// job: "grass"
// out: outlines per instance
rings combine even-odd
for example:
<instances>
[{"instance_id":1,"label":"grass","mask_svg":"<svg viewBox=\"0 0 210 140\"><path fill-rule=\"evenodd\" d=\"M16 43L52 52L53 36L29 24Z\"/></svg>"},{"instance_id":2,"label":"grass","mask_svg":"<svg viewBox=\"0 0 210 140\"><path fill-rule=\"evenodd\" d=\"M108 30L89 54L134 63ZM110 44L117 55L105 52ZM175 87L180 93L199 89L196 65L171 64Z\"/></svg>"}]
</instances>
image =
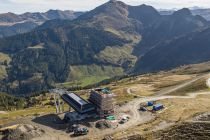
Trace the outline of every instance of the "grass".
<instances>
[{"instance_id":1,"label":"grass","mask_svg":"<svg viewBox=\"0 0 210 140\"><path fill-rule=\"evenodd\" d=\"M38 114L38 115L41 114L55 113L55 108L53 107L43 107L39 106L41 107L26 108L28 109L21 110L11 111L7 112L7 114L0 114L0 125L2 125L6 123L10 122L18 118L28 116L34 116Z\"/></svg>"},{"instance_id":2,"label":"grass","mask_svg":"<svg viewBox=\"0 0 210 140\"><path fill-rule=\"evenodd\" d=\"M107 76L90 76L88 77L83 77L83 79L72 82L67 82L58 84L57 86L65 88L68 88L74 86L79 86L84 87L89 85L94 84L106 79L111 78Z\"/></svg>"},{"instance_id":3,"label":"grass","mask_svg":"<svg viewBox=\"0 0 210 140\"><path fill-rule=\"evenodd\" d=\"M6 67L2 65L0 65L0 80L1 80L6 77L7 77L7 74Z\"/></svg>"},{"instance_id":4,"label":"grass","mask_svg":"<svg viewBox=\"0 0 210 140\"><path fill-rule=\"evenodd\" d=\"M132 43L135 44L139 43L141 40L141 36L134 34L132 35L122 31L118 31L113 28L105 28L105 31L110 32L116 35L121 38L128 40L132 40Z\"/></svg>"},{"instance_id":5,"label":"grass","mask_svg":"<svg viewBox=\"0 0 210 140\"><path fill-rule=\"evenodd\" d=\"M123 88L119 88L121 89L112 90L113 93L117 95L116 98L116 104L123 104L129 101L130 101L135 98L133 95L127 93L127 89Z\"/></svg>"},{"instance_id":6,"label":"grass","mask_svg":"<svg viewBox=\"0 0 210 140\"><path fill-rule=\"evenodd\" d=\"M108 79L112 77L117 75L121 75L123 74L123 70L121 67L105 66L101 66L94 64L90 65L86 65L72 66L70 68L70 72L68 80L67 81L69 82L61 83L56 84L57 87L61 87L66 88L77 86L85 87L85 86L97 83L103 80Z\"/></svg>"},{"instance_id":7,"label":"grass","mask_svg":"<svg viewBox=\"0 0 210 140\"><path fill-rule=\"evenodd\" d=\"M134 65L137 59L138 58L132 55L133 48L131 46L127 45L119 47L107 47L102 51L98 54L96 56L99 60L112 63L112 64L121 65L126 61L128 61L132 62L131 65Z\"/></svg>"},{"instance_id":8,"label":"grass","mask_svg":"<svg viewBox=\"0 0 210 140\"><path fill-rule=\"evenodd\" d=\"M49 105L47 106L43 106L33 107L25 109L13 111L9 111L5 114L0 114L0 125L7 124L5 123L11 122L19 118L29 116L33 116L42 115L46 114L55 113L56 110L54 106L49 106ZM69 108L67 104L64 104L64 111L68 111Z\"/></svg>"},{"instance_id":9,"label":"grass","mask_svg":"<svg viewBox=\"0 0 210 140\"><path fill-rule=\"evenodd\" d=\"M111 78L107 76L91 76L89 77L85 77L82 81L82 82L81 86L84 87L88 85L89 85L100 82L101 81L105 79Z\"/></svg>"},{"instance_id":10,"label":"grass","mask_svg":"<svg viewBox=\"0 0 210 140\"><path fill-rule=\"evenodd\" d=\"M116 90L117 91L130 88L132 93L139 96L149 96L153 95L158 91L162 90L163 89L172 87L187 81L193 78L195 76L193 75L179 75L168 73L163 73L165 74L159 73L155 74L148 74L132 77L123 79L119 81L112 82L112 83L108 85L112 90Z\"/></svg>"},{"instance_id":11,"label":"grass","mask_svg":"<svg viewBox=\"0 0 210 140\"><path fill-rule=\"evenodd\" d=\"M0 51L0 62L8 61L7 62L8 64L11 60L10 56L8 54L2 53Z\"/></svg>"},{"instance_id":12,"label":"grass","mask_svg":"<svg viewBox=\"0 0 210 140\"><path fill-rule=\"evenodd\" d=\"M192 84L182 88L176 91L170 93L169 95L178 95L176 96L180 95L178 96L182 95L186 95L188 93L202 91L207 90L209 89L206 84L206 78L202 78L204 79L200 79L192 83Z\"/></svg>"}]
</instances>

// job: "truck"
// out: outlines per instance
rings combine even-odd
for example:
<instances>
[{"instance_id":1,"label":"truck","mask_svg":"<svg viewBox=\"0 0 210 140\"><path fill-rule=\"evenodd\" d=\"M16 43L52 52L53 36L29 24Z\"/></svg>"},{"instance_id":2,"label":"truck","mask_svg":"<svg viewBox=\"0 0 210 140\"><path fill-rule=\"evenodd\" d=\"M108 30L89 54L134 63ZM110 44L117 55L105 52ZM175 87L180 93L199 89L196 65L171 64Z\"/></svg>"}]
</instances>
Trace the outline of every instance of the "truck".
<instances>
[{"instance_id":1,"label":"truck","mask_svg":"<svg viewBox=\"0 0 210 140\"><path fill-rule=\"evenodd\" d=\"M89 131L88 129L84 127L85 128L78 128L74 130L74 135L76 136L83 135L87 135Z\"/></svg>"}]
</instances>

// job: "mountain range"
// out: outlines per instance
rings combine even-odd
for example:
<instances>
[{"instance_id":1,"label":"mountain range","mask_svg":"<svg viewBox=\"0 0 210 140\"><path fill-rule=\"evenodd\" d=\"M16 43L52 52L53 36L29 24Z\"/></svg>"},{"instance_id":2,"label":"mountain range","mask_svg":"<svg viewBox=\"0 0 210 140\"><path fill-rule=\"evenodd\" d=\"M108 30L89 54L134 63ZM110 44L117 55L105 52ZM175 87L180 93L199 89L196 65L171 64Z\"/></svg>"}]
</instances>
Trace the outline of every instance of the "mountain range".
<instances>
[{"instance_id":1,"label":"mountain range","mask_svg":"<svg viewBox=\"0 0 210 140\"><path fill-rule=\"evenodd\" d=\"M35 13L29 13L29 12L22 14L18 15L13 13L8 13L0 14L0 37L3 37L15 35L20 33L24 33L30 31L43 23L49 20L60 19L72 20L84 13L82 12L76 12L68 10L64 11L56 10L50 10L44 13L37 12Z\"/></svg>"},{"instance_id":2,"label":"mountain range","mask_svg":"<svg viewBox=\"0 0 210 140\"><path fill-rule=\"evenodd\" d=\"M119 1L112 0L88 12L84 13L77 18L71 21L67 20L59 19L50 20L28 32L0 39L1 64L2 76L1 90L7 92L15 94L27 94L39 92L56 86L60 83L69 82L67 83L75 82L88 81L108 78L119 75L150 72L154 72L162 70L166 70L183 65L188 64L198 63L210 60L210 54L209 37L210 33L209 22L201 16L193 15L189 9L185 8L177 11L170 15L162 15L154 8L147 5L131 6Z\"/></svg>"},{"instance_id":3,"label":"mountain range","mask_svg":"<svg viewBox=\"0 0 210 140\"><path fill-rule=\"evenodd\" d=\"M197 7L195 8L190 9L190 11L191 11L193 15L199 15L203 17L207 20L210 21L210 9L206 9ZM163 15L169 15L173 14L176 10L159 10L160 14Z\"/></svg>"}]
</instances>

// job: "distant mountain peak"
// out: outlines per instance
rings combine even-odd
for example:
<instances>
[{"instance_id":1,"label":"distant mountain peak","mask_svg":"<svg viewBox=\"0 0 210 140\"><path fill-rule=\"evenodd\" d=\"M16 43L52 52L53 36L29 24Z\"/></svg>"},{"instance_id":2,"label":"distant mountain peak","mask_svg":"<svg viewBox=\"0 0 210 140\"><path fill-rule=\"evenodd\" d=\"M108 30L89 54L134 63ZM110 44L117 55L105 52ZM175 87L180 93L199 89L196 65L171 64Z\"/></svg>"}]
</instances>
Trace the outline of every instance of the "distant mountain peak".
<instances>
[{"instance_id":1,"label":"distant mountain peak","mask_svg":"<svg viewBox=\"0 0 210 140\"><path fill-rule=\"evenodd\" d=\"M113 5L114 4L116 6L120 6L127 7L127 3L126 5L124 2L116 0L111 0L108 2L104 4L107 5L112 4Z\"/></svg>"},{"instance_id":2,"label":"distant mountain peak","mask_svg":"<svg viewBox=\"0 0 210 140\"><path fill-rule=\"evenodd\" d=\"M120 24L127 24L128 9L128 5L120 1L115 0L111 0L106 3L97 7L91 11L88 12L81 16L80 17L79 19L82 20L93 20L97 21L97 25L101 25L106 27L109 26L109 27L113 25L115 27L120 26Z\"/></svg>"},{"instance_id":3,"label":"distant mountain peak","mask_svg":"<svg viewBox=\"0 0 210 140\"><path fill-rule=\"evenodd\" d=\"M115 3L118 1L116 0L111 0L108 2Z\"/></svg>"},{"instance_id":4,"label":"distant mountain peak","mask_svg":"<svg viewBox=\"0 0 210 140\"><path fill-rule=\"evenodd\" d=\"M146 25L147 24L151 23L156 20L156 19L160 17L160 15L158 11L153 7L145 4L141 4L143 5L135 6L129 6L129 17L135 19L136 19L140 21Z\"/></svg>"},{"instance_id":5,"label":"distant mountain peak","mask_svg":"<svg viewBox=\"0 0 210 140\"><path fill-rule=\"evenodd\" d=\"M173 15L180 16L188 16L193 14L191 12L190 9L186 8L182 8L184 9L181 9L173 13Z\"/></svg>"},{"instance_id":6,"label":"distant mountain peak","mask_svg":"<svg viewBox=\"0 0 210 140\"><path fill-rule=\"evenodd\" d=\"M144 4L140 4L142 5L139 5L139 7L152 8L154 9L152 6Z\"/></svg>"}]
</instances>

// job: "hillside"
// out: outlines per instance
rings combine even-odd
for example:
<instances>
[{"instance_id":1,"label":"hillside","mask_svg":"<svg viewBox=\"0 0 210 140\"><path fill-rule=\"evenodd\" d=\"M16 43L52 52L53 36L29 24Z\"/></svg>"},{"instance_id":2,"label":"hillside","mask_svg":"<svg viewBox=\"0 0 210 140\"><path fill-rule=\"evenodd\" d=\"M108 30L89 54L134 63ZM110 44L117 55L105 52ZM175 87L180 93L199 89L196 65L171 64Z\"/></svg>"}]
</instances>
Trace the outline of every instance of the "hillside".
<instances>
[{"instance_id":1,"label":"hillside","mask_svg":"<svg viewBox=\"0 0 210 140\"><path fill-rule=\"evenodd\" d=\"M138 61L136 64L135 69L136 72L147 72L164 70L173 68L182 65L198 63L204 62L209 60L210 59L209 50L210 52L209 42L210 44L208 37L210 34L210 30L208 27L208 29L201 31L197 31L175 39L167 42L162 43L158 45L150 51L147 53L140 59Z\"/></svg>"},{"instance_id":2,"label":"hillside","mask_svg":"<svg viewBox=\"0 0 210 140\"><path fill-rule=\"evenodd\" d=\"M19 92L15 90L19 90L23 93L31 92L35 92L42 89L46 89L51 86L56 82L63 82L67 80L70 70L70 65L84 65L89 64L98 63L97 59L94 58L94 55L102 50L107 46L112 46L121 45L127 42L110 33L100 30L93 28L78 28L72 29L68 26L65 28L49 29L42 32L38 31L22 35L20 38L26 40L23 42L19 40L19 36L9 37L5 43L3 40L0 42L4 42L0 45L1 51L14 55L12 61L10 68L8 70L8 78L10 84L11 93L13 89L18 93ZM103 65L111 65L113 64L107 63ZM8 42L8 40L17 40L15 41ZM6 44L10 45L10 49L9 47L3 48L8 45ZM82 34L85 39L81 37ZM92 39L99 41L92 41ZM74 37L74 40L70 39ZM99 66L103 64L101 62ZM33 39L33 42L30 40Z\"/></svg>"},{"instance_id":3,"label":"hillside","mask_svg":"<svg viewBox=\"0 0 210 140\"><path fill-rule=\"evenodd\" d=\"M109 78L114 76L123 74L127 69L133 65L136 59L135 57L131 55L132 51L132 45L139 40L138 34L133 30L131 33L134 37L128 37L128 31L115 32L114 27L115 23L111 23L111 25L105 27L103 22L98 26L102 27L95 27L93 22L96 19L90 20L82 19L90 14L88 12L76 21L64 24L61 22L57 24L57 20L55 20L50 23L48 21L48 29L44 25L32 32L3 39L0 42L0 51L13 56L11 65L7 72L8 72L8 79L6 79L7 84L5 85L10 90L6 91L11 93L15 92L20 94L38 92L36 91L45 90L56 85L56 83L77 81L75 82L80 82L80 79L86 79L86 81L92 80L91 76ZM118 5L118 1L115 6L110 2L101 8L105 10L109 7L113 9L118 6L120 7L116 11L117 17L122 7ZM102 13L110 18L114 18L108 13ZM97 13L99 17L98 21L103 20L98 12ZM83 73L85 68L88 68L87 74ZM114 60L109 59L116 55ZM79 69L82 68L79 72L73 69ZM118 55L113 54L118 50ZM128 20L126 17L121 20ZM127 26L131 26L130 21ZM95 64L95 68L91 66ZM127 27L123 25L122 28ZM2 90L6 89L4 86ZM98 83L98 80L94 81ZM40 46L42 47L35 47Z\"/></svg>"},{"instance_id":4,"label":"hillside","mask_svg":"<svg viewBox=\"0 0 210 140\"><path fill-rule=\"evenodd\" d=\"M170 40L174 38L191 32L197 30L207 27L209 24L205 19L199 16L193 16L189 9L184 8L173 13L172 15L168 16L162 16L153 22L151 22L151 24L143 30L142 34L143 38L142 42L139 43L136 48L135 53L138 53L138 55L143 55L147 52L151 50L150 49L156 47L154 46L164 41Z\"/></svg>"}]
</instances>

